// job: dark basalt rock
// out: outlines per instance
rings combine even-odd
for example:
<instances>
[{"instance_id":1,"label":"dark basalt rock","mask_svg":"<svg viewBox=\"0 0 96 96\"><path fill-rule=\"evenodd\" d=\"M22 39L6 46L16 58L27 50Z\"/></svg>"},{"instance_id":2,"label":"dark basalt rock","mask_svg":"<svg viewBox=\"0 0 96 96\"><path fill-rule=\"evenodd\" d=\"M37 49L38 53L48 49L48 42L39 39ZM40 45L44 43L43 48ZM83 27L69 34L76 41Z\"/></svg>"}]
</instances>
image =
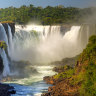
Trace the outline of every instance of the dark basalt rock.
<instances>
[{"instance_id":1,"label":"dark basalt rock","mask_svg":"<svg viewBox=\"0 0 96 96\"><path fill-rule=\"evenodd\" d=\"M14 37L15 29L15 23L8 23L11 28L12 34Z\"/></svg>"},{"instance_id":2,"label":"dark basalt rock","mask_svg":"<svg viewBox=\"0 0 96 96\"><path fill-rule=\"evenodd\" d=\"M14 89L10 89L9 91L8 89L8 94L16 94L16 91Z\"/></svg>"},{"instance_id":3,"label":"dark basalt rock","mask_svg":"<svg viewBox=\"0 0 96 96\"><path fill-rule=\"evenodd\" d=\"M8 34L8 28L7 24L9 24L9 25L11 28L12 35L14 36L15 30L15 23L3 23L2 24L4 27L8 37L9 37Z\"/></svg>"},{"instance_id":4,"label":"dark basalt rock","mask_svg":"<svg viewBox=\"0 0 96 96\"><path fill-rule=\"evenodd\" d=\"M0 55L0 74L2 74L4 66L3 65L3 61Z\"/></svg>"},{"instance_id":5,"label":"dark basalt rock","mask_svg":"<svg viewBox=\"0 0 96 96\"><path fill-rule=\"evenodd\" d=\"M11 94L15 94L16 92L14 89L14 87L10 86L7 84L0 84L0 96L11 96Z\"/></svg>"},{"instance_id":6,"label":"dark basalt rock","mask_svg":"<svg viewBox=\"0 0 96 96\"><path fill-rule=\"evenodd\" d=\"M51 63L53 65L58 66L56 67L60 66L58 67L68 65L72 67L76 66L75 65L75 61L76 62L78 57L80 56L78 54L77 56L70 58L65 58L60 61L56 61Z\"/></svg>"},{"instance_id":7,"label":"dark basalt rock","mask_svg":"<svg viewBox=\"0 0 96 96\"><path fill-rule=\"evenodd\" d=\"M67 31L69 31L71 29L71 25L66 25L68 24L64 25L61 25L60 31L62 32L60 33L64 35Z\"/></svg>"},{"instance_id":8,"label":"dark basalt rock","mask_svg":"<svg viewBox=\"0 0 96 96\"><path fill-rule=\"evenodd\" d=\"M9 37L8 34L8 27L7 23L2 23L3 26L5 30L8 37Z\"/></svg>"}]
</instances>

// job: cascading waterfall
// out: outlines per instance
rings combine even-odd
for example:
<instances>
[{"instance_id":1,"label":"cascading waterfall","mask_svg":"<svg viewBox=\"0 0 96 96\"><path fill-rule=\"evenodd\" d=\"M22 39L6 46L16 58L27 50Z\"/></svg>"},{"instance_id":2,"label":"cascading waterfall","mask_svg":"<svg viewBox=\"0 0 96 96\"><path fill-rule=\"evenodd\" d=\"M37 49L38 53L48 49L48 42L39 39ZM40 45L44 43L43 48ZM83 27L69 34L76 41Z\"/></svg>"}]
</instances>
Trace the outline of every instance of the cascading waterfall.
<instances>
[{"instance_id":1,"label":"cascading waterfall","mask_svg":"<svg viewBox=\"0 0 96 96\"><path fill-rule=\"evenodd\" d=\"M81 49L77 47L79 46L78 42L78 38L77 38L79 34L80 26L73 26L69 32L66 32L64 36L61 34L60 29L62 27L58 26L35 26L31 25L24 27L20 27L20 25L18 26L16 26L16 31L15 36L13 42L13 46L12 59L17 61L20 60L27 60L34 63L46 63L58 60L61 60L62 58L75 56L76 55L80 53L81 51Z\"/></svg>"},{"instance_id":2,"label":"cascading waterfall","mask_svg":"<svg viewBox=\"0 0 96 96\"><path fill-rule=\"evenodd\" d=\"M9 45L9 53L8 53L11 58L11 53L13 48L12 39L12 35L11 28L8 24L8 30L9 42L8 47Z\"/></svg>"},{"instance_id":3,"label":"cascading waterfall","mask_svg":"<svg viewBox=\"0 0 96 96\"><path fill-rule=\"evenodd\" d=\"M3 60L3 64L4 68L3 70L3 74L2 74L4 77L10 74L10 70L9 65L8 57L4 49L0 49L1 56ZM0 24L0 40L5 41L7 45L7 46L8 56L10 52L9 51L9 47L8 38L5 30L2 24Z\"/></svg>"},{"instance_id":4,"label":"cascading waterfall","mask_svg":"<svg viewBox=\"0 0 96 96\"><path fill-rule=\"evenodd\" d=\"M63 59L63 58L76 56L76 55L80 54L85 47L88 42L89 37L94 34L96 34L96 27L93 23L93 25L84 24L80 26L72 26L70 30L70 31L65 32L61 31L61 26L51 26L25 25L27 26L16 25L16 31L13 38L12 39L12 34L10 26L8 25L8 31L7 35L2 24L0 24L0 40L1 40L5 41L8 47L7 48L7 55L5 51L0 49L0 52L3 59L3 63L4 67L2 75L4 76L13 75L12 80L7 82L13 83L13 84L11 85L15 87L16 92L16 96L20 96L18 95L25 96L41 96L42 91L40 90L46 89L44 90L48 89L48 85L45 84L42 80L44 76L47 76L54 75L54 73L52 70L53 66L49 63L51 62ZM9 63L8 56L10 57L12 62L11 61L10 69L9 67ZM30 61L30 63L23 63L26 61ZM19 84L23 84L24 86L18 85ZM26 85L31 85L29 86L25 86ZM12 73L13 71L13 74L9 74ZM14 83L18 83L16 84L15 85ZM21 61L19 62L16 61ZM11 73L10 71L11 68ZM19 78L16 77L21 77Z\"/></svg>"},{"instance_id":5,"label":"cascading waterfall","mask_svg":"<svg viewBox=\"0 0 96 96\"><path fill-rule=\"evenodd\" d=\"M93 35L96 35L96 24L82 24L80 30L79 29L78 41L80 45L80 46L83 50L85 48L87 43L88 43L89 37Z\"/></svg>"},{"instance_id":6,"label":"cascading waterfall","mask_svg":"<svg viewBox=\"0 0 96 96\"><path fill-rule=\"evenodd\" d=\"M4 67L2 75L5 77L8 75L10 75L10 73L9 62L6 54L4 49L2 49L1 56L3 58L3 62L4 66L3 64Z\"/></svg>"},{"instance_id":7,"label":"cascading waterfall","mask_svg":"<svg viewBox=\"0 0 96 96\"><path fill-rule=\"evenodd\" d=\"M26 60L31 62L32 64L33 65L39 63L47 63L63 59L63 58L76 56L77 55L83 50L88 42L88 37L96 33L95 27L94 23L93 25L84 24L80 26L72 26L70 30L62 35L61 28L61 26L51 26L33 25L28 25L24 26L18 25L14 26L16 27L16 31L14 35L14 37L12 40L12 34L10 26L7 23L8 27L8 37L7 35L4 28L2 24L0 24L0 40L2 40L6 42L7 45L8 57L5 51L4 50L0 50L1 51L1 55L3 59L4 67L3 76L6 76L10 74L10 72L8 56L11 58L11 60L16 61L22 60L26 61Z\"/></svg>"}]
</instances>

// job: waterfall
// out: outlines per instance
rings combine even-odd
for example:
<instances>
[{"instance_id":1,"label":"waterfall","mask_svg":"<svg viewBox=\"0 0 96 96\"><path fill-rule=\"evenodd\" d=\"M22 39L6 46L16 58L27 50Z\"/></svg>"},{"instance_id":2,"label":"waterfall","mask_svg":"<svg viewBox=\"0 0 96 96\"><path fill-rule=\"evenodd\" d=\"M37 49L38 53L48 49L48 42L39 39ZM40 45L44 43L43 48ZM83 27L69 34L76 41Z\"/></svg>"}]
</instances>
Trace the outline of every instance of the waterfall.
<instances>
[{"instance_id":1,"label":"waterfall","mask_svg":"<svg viewBox=\"0 0 96 96\"><path fill-rule=\"evenodd\" d=\"M73 26L70 31L66 32L65 35L62 35L61 29L60 31L61 26L42 26L28 25L24 27L20 26L21 25L17 26L16 24L16 32L14 36L13 43L13 49L11 58L16 61L21 60L27 60L34 63L39 63L50 62L60 60L63 58L70 57L72 57L80 53L81 51L80 47L79 49L78 38L80 28L80 26ZM78 46L76 45L77 43L78 45ZM69 42L70 41L72 42Z\"/></svg>"},{"instance_id":2,"label":"waterfall","mask_svg":"<svg viewBox=\"0 0 96 96\"><path fill-rule=\"evenodd\" d=\"M61 31L61 26L52 26L32 25L28 25L24 26L18 25L15 26L16 30L15 34L14 35L14 39L12 36L11 28L8 23L7 25L8 27L8 31L7 35L6 32L2 24L0 24L0 40L2 40L6 42L7 46L7 53L3 50L0 49L1 54L3 61L4 68L3 71L3 76L11 75L10 74L10 70L9 66L10 62L8 58L8 55L12 61L18 61L20 60L29 61L33 64L32 65L39 63L45 63L43 64L49 63L51 62L60 60L67 57L72 57L77 55L81 53L84 48L85 48L87 43L88 43L88 40L91 35L96 34L96 27L93 23L93 25L83 24L80 26L72 26L70 30L66 32Z\"/></svg>"},{"instance_id":3,"label":"waterfall","mask_svg":"<svg viewBox=\"0 0 96 96\"><path fill-rule=\"evenodd\" d=\"M8 26L8 30L9 42L8 47L9 45L9 53L8 53L11 58L11 54L13 47L12 38L12 34L10 26L7 24Z\"/></svg>"},{"instance_id":4,"label":"waterfall","mask_svg":"<svg viewBox=\"0 0 96 96\"><path fill-rule=\"evenodd\" d=\"M3 72L3 76L6 76L10 74L10 70L9 65L8 57L4 49L0 49L1 56L3 60L3 65L4 67ZM10 52L9 51L9 47L8 38L5 30L2 24L0 24L0 40L5 41L7 45L7 46L8 56Z\"/></svg>"},{"instance_id":5,"label":"waterfall","mask_svg":"<svg viewBox=\"0 0 96 96\"><path fill-rule=\"evenodd\" d=\"M84 49L85 48L87 43L88 43L89 37L93 35L96 35L96 24L82 24L80 29L79 33L78 37L79 35L78 39L78 43L79 42L82 49Z\"/></svg>"},{"instance_id":6,"label":"waterfall","mask_svg":"<svg viewBox=\"0 0 96 96\"><path fill-rule=\"evenodd\" d=\"M3 59L3 65L4 67L2 75L5 77L8 75L10 75L10 73L9 62L6 54L4 49L2 49L1 56Z\"/></svg>"},{"instance_id":7,"label":"waterfall","mask_svg":"<svg viewBox=\"0 0 96 96\"><path fill-rule=\"evenodd\" d=\"M70 31L69 31L66 33L65 34L63 38L65 38L63 39L72 43L78 42L78 38L80 27L81 26L72 26Z\"/></svg>"}]
</instances>

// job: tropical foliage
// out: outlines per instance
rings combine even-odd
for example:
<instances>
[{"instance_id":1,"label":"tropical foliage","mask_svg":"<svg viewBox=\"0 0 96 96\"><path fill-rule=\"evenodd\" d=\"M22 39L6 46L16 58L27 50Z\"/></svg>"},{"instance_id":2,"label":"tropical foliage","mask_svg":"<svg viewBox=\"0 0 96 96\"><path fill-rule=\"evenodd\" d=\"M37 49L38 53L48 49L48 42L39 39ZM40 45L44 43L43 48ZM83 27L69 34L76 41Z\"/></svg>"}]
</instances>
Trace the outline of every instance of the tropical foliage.
<instances>
[{"instance_id":1,"label":"tropical foliage","mask_svg":"<svg viewBox=\"0 0 96 96\"><path fill-rule=\"evenodd\" d=\"M91 8L80 9L80 8L69 7L65 8L65 7L61 5L53 7L49 6L48 6L45 8L39 7L35 7L32 5L26 6L24 5L19 8L12 7L12 6L8 8L2 9L0 9L0 21L12 21L17 23L24 24L28 23L30 21L35 22L37 23L46 25L47 23L47 25L50 24L58 24L69 23L67 24L72 23L78 23L85 22L85 17L86 19L89 15L89 14L93 15L92 14L93 9ZM95 8L94 9L95 11Z\"/></svg>"},{"instance_id":2,"label":"tropical foliage","mask_svg":"<svg viewBox=\"0 0 96 96\"><path fill-rule=\"evenodd\" d=\"M81 96L96 96L96 36L94 35L89 38L89 42L86 48L80 56L79 61L79 65L77 66L75 71L76 71L74 76L72 76L72 81L71 79L70 84L76 85L77 83L77 85L80 84L80 88L79 91Z\"/></svg>"},{"instance_id":3,"label":"tropical foliage","mask_svg":"<svg viewBox=\"0 0 96 96\"><path fill-rule=\"evenodd\" d=\"M59 73L56 75L54 75L54 79L62 79L66 81L67 81L68 87L70 91L71 87L72 89L76 89L76 91L73 91L79 94L75 96L96 96L96 35L94 35L89 38L89 42L85 49L83 51L80 55L78 59L78 61L75 67L76 68L72 68L62 67L64 70L64 72ZM68 68L67 69L67 70L64 69ZM71 95L74 96L76 95ZM69 87L70 85L70 89Z\"/></svg>"},{"instance_id":4,"label":"tropical foliage","mask_svg":"<svg viewBox=\"0 0 96 96\"><path fill-rule=\"evenodd\" d=\"M4 51L7 47L6 43L4 42L6 41L0 41L0 48L2 49L3 47Z\"/></svg>"}]
</instances>

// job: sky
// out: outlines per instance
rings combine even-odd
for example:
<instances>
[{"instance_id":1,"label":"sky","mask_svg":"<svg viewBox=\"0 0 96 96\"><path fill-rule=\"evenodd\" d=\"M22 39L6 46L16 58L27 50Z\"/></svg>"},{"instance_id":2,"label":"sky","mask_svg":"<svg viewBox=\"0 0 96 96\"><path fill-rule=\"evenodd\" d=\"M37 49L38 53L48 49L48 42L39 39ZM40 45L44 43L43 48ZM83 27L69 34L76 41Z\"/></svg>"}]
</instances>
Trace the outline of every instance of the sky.
<instances>
[{"instance_id":1,"label":"sky","mask_svg":"<svg viewBox=\"0 0 96 96\"><path fill-rule=\"evenodd\" d=\"M64 5L66 7L71 7L69 6L73 7L77 7L82 8L88 7L91 6L89 7L96 6L96 0L0 0L0 8L6 8L10 6L17 7L19 7L23 5L28 5L32 4L37 7L38 6L40 6L45 7L49 5L49 6L53 6Z\"/></svg>"}]
</instances>

